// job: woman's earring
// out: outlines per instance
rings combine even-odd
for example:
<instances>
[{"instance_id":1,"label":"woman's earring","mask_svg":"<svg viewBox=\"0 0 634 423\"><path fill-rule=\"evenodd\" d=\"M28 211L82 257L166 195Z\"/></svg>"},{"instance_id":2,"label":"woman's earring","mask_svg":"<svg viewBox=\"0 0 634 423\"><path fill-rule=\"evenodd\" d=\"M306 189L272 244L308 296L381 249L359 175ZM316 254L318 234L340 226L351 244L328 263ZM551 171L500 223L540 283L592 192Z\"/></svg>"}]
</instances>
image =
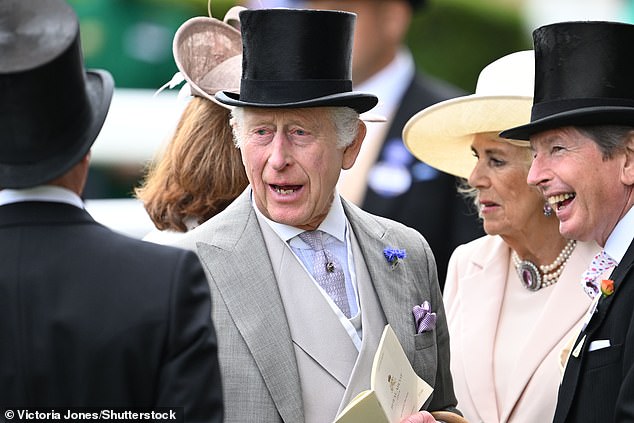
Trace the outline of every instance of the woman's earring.
<instances>
[{"instance_id":1,"label":"woman's earring","mask_svg":"<svg viewBox=\"0 0 634 423\"><path fill-rule=\"evenodd\" d=\"M544 204L543 211L544 216L549 217L552 215L553 211L551 205L547 202Z\"/></svg>"}]
</instances>

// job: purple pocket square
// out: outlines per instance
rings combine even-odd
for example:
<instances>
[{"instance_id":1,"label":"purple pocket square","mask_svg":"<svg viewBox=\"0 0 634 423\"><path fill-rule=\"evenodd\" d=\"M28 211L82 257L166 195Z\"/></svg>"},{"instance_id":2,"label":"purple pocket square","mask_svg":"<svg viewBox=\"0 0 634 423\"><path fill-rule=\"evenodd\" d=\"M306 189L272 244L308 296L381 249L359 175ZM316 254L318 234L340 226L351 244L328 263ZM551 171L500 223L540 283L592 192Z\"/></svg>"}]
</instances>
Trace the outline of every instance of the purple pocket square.
<instances>
[{"instance_id":1,"label":"purple pocket square","mask_svg":"<svg viewBox=\"0 0 634 423\"><path fill-rule=\"evenodd\" d=\"M428 301L424 301L422 305L415 305L413 308L413 314L415 319L416 329L418 334L429 331L431 331L435 328L437 317L435 312L431 312L431 306Z\"/></svg>"}]
</instances>

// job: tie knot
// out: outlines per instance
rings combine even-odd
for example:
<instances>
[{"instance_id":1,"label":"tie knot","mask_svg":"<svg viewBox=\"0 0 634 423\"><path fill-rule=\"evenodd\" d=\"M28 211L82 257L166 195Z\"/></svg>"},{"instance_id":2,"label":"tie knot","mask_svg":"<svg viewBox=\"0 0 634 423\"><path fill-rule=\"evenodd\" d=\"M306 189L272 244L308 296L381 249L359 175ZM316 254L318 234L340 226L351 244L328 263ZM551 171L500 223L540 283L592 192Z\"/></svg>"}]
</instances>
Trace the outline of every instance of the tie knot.
<instances>
[{"instance_id":1,"label":"tie knot","mask_svg":"<svg viewBox=\"0 0 634 423\"><path fill-rule=\"evenodd\" d=\"M324 249L323 244L323 232L319 230L313 231L306 231L300 234L299 233L299 238L307 244L315 251L320 251Z\"/></svg>"}]
</instances>

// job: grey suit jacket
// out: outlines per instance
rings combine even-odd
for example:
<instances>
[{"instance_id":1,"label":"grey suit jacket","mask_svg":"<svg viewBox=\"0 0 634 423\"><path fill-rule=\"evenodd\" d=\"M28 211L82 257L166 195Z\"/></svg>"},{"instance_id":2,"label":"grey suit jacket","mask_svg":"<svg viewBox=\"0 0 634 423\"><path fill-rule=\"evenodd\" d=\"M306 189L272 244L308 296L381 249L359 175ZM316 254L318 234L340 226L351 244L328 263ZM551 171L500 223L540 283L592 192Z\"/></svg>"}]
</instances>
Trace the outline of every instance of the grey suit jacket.
<instances>
[{"instance_id":1,"label":"grey suit jacket","mask_svg":"<svg viewBox=\"0 0 634 423\"><path fill-rule=\"evenodd\" d=\"M175 244L198 252L210 282L213 305L213 318L217 333L225 404L225 422L304 422L304 414L298 369L288 322L269 255L251 200L251 189L247 188L226 210L183 236ZM430 410L455 410L456 402L449 367L449 336L433 256L425 239L417 231L392 221L372 215L342 200L345 212L360 247L385 317L394 330L416 372L434 387L434 393L426 408ZM435 331L416 334L412 307L428 299L438 316ZM382 254L385 247L405 249L408 255L394 270Z\"/></svg>"}]
</instances>

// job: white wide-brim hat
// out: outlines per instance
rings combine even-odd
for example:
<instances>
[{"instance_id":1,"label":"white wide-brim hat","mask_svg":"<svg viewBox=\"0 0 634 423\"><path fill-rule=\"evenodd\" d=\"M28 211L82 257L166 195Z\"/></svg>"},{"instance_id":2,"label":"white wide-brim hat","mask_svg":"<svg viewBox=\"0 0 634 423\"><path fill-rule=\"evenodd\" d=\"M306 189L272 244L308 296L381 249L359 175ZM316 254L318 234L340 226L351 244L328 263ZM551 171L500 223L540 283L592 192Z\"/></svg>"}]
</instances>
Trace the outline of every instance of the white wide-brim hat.
<instances>
[{"instance_id":1,"label":"white wide-brim hat","mask_svg":"<svg viewBox=\"0 0 634 423\"><path fill-rule=\"evenodd\" d=\"M420 160L441 171L463 178L468 178L476 164L476 160L470 148L474 134L492 132L498 133L508 128L530 123L534 84L534 50L528 50L509 54L487 65L479 74L475 94L451 99L438 103L420 111L407 122L402 133L406 147ZM520 142L509 140L512 144L529 146L529 142Z\"/></svg>"}]
</instances>

